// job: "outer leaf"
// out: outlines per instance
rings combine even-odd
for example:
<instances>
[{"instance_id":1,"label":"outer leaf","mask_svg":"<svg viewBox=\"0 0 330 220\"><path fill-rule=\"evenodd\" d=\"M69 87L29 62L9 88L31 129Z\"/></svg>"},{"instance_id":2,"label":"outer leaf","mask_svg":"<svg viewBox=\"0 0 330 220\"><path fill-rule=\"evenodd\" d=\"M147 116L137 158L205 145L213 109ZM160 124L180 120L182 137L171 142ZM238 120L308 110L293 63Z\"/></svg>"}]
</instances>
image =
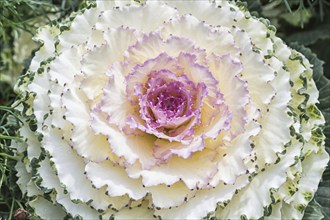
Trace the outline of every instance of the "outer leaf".
<instances>
[{"instance_id":1,"label":"outer leaf","mask_svg":"<svg viewBox=\"0 0 330 220\"><path fill-rule=\"evenodd\" d=\"M304 218L304 219L309 220L309 219L313 220L320 219L324 218L324 215L322 213L322 208L320 204L314 199L313 199L307 207L305 211Z\"/></svg>"},{"instance_id":2,"label":"outer leaf","mask_svg":"<svg viewBox=\"0 0 330 220\"><path fill-rule=\"evenodd\" d=\"M330 219L330 192L329 187L330 181L325 181L321 183L315 197L317 201L322 207L321 211L325 217L325 219Z\"/></svg>"},{"instance_id":3,"label":"outer leaf","mask_svg":"<svg viewBox=\"0 0 330 220\"><path fill-rule=\"evenodd\" d=\"M328 39L330 38L330 34L329 23L322 25L320 25L313 29L295 33L287 37L286 39L288 42L292 42L296 41L301 44L306 45L310 45L315 43L320 39Z\"/></svg>"},{"instance_id":4,"label":"outer leaf","mask_svg":"<svg viewBox=\"0 0 330 220\"><path fill-rule=\"evenodd\" d=\"M309 49L296 43L292 43L290 46L303 54L313 65L313 78L319 91L319 102L318 107L322 112L325 118L326 123L324 129L324 133L326 137L326 148L327 152L330 152L330 95L330 80L325 77L323 73L323 66L324 62L318 59L316 55ZM327 168L323 175L322 179L326 181L320 183L319 188L315 196L315 202L311 202L307 207L304 219L309 219L313 216L320 216L318 211L321 211L325 219L330 219L330 186L330 169L329 164ZM320 207L318 207L316 203L319 203Z\"/></svg>"},{"instance_id":5,"label":"outer leaf","mask_svg":"<svg viewBox=\"0 0 330 220\"><path fill-rule=\"evenodd\" d=\"M319 103L318 107L322 112L325 118L326 122L324 130L324 133L326 137L326 147L328 152L329 152L330 142L330 95L329 97L330 91L330 80L328 79L324 76L323 67L324 61L319 60L317 57L310 49L303 46L299 45L296 43L291 43L290 46L294 49L298 50L300 52L310 61L313 66L313 78L319 91L319 99L320 103Z\"/></svg>"}]
</instances>

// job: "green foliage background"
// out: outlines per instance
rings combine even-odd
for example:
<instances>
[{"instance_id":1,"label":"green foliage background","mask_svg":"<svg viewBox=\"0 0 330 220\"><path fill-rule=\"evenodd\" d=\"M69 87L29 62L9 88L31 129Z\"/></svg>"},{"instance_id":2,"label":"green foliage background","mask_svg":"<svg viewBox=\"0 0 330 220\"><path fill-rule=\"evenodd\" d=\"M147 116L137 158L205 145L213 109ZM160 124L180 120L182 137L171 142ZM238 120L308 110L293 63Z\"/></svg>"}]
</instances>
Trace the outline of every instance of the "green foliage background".
<instances>
[{"instance_id":1,"label":"green foliage background","mask_svg":"<svg viewBox=\"0 0 330 220\"><path fill-rule=\"evenodd\" d=\"M83 0L0 0L0 175L0 218L13 219L17 218L18 210L26 209L25 202L16 183L16 175L14 168L16 161L13 151L10 147L10 140L17 139L16 132L19 126L19 121L11 105L15 99L14 84L17 78L28 66L34 50L39 46L31 41L38 28L50 22L62 20L72 12L84 7ZM326 148L330 154L330 32L330 0L241 0L255 16L268 18L277 29L277 35L292 47L305 55L314 66L314 79L320 91L320 102L319 107L327 120L324 129L326 137ZM323 179L315 196L305 211L304 219L330 219L330 172L329 165L324 174Z\"/></svg>"}]
</instances>

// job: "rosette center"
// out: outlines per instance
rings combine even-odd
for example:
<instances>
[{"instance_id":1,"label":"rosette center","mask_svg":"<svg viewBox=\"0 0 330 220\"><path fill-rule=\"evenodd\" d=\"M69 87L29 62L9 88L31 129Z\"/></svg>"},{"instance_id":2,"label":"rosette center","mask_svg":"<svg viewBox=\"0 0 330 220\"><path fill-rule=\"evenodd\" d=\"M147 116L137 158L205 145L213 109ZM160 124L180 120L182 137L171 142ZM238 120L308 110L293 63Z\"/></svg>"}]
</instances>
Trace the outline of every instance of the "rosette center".
<instances>
[{"instance_id":1,"label":"rosette center","mask_svg":"<svg viewBox=\"0 0 330 220\"><path fill-rule=\"evenodd\" d=\"M185 91L183 83L175 81L175 82L166 83L162 85L152 89L147 93L148 105L150 109L151 115L154 119L154 121L158 121L158 122L162 121L176 117L179 117L183 115L187 109L188 102L189 96L189 92Z\"/></svg>"},{"instance_id":2,"label":"rosette center","mask_svg":"<svg viewBox=\"0 0 330 220\"><path fill-rule=\"evenodd\" d=\"M190 119L192 115L191 108L191 102L194 91L193 90L193 83L189 83L192 85L190 89L183 80L182 81L174 73L168 70L161 70L163 71L154 72L149 75L149 79L147 83L147 89L144 95L143 99L146 104L144 108L141 106L144 112L144 115L148 124L153 128L163 132L167 129L171 129L179 127Z\"/></svg>"},{"instance_id":3,"label":"rosette center","mask_svg":"<svg viewBox=\"0 0 330 220\"><path fill-rule=\"evenodd\" d=\"M128 124L131 129L139 129L147 133L152 134L159 138L166 139L170 141L187 141L193 138L194 126L199 123L203 100L207 93L207 86L202 82L196 81L189 68L185 68L184 55L180 58L174 58L170 57L166 54L162 54L154 59L147 60L143 65L137 65L133 70L126 78L126 89L128 97L135 110L133 113L128 116ZM191 61L187 59L187 64Z\"/></svg>"}]
</instances>

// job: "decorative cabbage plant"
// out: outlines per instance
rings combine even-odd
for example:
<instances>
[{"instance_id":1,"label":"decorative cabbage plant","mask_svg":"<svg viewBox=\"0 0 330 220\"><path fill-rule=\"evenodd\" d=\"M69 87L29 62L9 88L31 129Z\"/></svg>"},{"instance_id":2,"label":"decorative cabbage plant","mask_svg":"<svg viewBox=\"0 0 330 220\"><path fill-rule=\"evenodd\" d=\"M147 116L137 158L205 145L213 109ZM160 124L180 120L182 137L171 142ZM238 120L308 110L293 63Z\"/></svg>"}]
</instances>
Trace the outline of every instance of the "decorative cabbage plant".
<instances>
[{"instance_id":1,"label":"decorative cabbage plant","mask_svg":"<svg viewBox=\"0 0 330 220\"><path fill-rule=\"evenodd\" d=\"M266 20L252 17L242 4L219 0L215 1L148 1L141 3L130 1L99 1L64 22L41 29L36 37L43 45L35 55L27 72L17 84L16 90L20 97L16 109L21 112L22 127L19 131L25 142L12 142L21 159L16 166L21 190L27 196L36 216L45 219L62 219L66 217L80 217L84 219L139 219L199 219L203 218L234 219L257 219L263 217L273 219L302 218L305 208L313 197L329 158L324 148L324 136L322 132L324 118L316 106L318 102L318 91L312 78L311 64L303 55L285 45L282 40L275 36L275 28Z\"/></svg>"}]
</instances>

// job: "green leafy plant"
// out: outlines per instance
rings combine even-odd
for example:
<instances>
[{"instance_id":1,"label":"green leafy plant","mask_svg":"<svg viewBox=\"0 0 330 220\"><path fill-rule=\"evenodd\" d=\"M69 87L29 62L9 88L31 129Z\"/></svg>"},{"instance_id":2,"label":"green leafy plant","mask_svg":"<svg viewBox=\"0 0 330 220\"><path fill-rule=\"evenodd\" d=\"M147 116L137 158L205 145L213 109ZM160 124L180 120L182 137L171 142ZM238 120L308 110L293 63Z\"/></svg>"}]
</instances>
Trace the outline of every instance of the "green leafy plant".
<instances>
[{"instance_id":1,"label":"green leafy plant","mask_svg":"<svg viewBox=\"0 0 330 220\"><path fill-rule=\"evenodd\" d=\"M16 113L13 109L12 104L16 97L13 88L15 82L20 74L29 64L31 58L31 54L39 45L33 42L32 38L36 33L39 27L51 22L55 19L64 19L67 15L81 7L81 0L66 0L62 1L40 0L1 0L0 3L0 93L0 218L10 219L15 218L16 210L26 209L25 200L17 186L17 182L16 172L14 169L17 159L11 146L11 141L20 139L16 133L20 123Z\"/></svg>"}]
</instances>

